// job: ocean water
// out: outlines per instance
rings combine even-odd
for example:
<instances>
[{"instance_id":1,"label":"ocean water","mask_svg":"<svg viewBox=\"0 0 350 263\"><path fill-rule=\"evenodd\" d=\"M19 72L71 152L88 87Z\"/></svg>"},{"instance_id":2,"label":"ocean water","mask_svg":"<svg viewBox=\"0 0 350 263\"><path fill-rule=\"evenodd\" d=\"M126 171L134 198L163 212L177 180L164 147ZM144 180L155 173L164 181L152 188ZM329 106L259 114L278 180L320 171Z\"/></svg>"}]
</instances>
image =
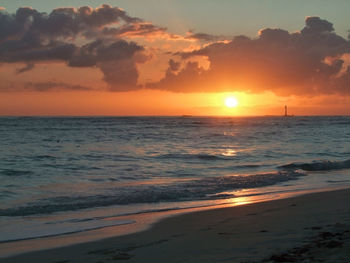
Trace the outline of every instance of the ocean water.
<instances>
[{"instance_id":1,"label":"ocean water","mask_svg":"<svg viewBox=\"0 0 350 263\"><path fill-rule=\"evenodd\" d=\"M70 233L117 225L134 224L133 220L119 220L117 216L145 213L232 202L237 198L262 195L273 195L278 193L350 186L350 117L252 117L246 118L204 117L1 117L0 122L0 243Z\"/></svg>"}]
</instances>

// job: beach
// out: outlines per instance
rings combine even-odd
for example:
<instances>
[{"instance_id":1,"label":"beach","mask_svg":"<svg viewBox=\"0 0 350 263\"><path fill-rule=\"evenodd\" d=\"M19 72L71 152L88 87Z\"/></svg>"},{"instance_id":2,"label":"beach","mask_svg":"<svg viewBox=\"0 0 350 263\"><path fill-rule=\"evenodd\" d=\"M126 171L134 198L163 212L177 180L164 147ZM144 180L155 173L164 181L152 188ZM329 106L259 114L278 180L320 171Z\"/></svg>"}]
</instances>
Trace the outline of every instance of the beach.
<instances>
[{"instance_id":1,"label":"beach","mask_svg":"<svg viewBox=\"0 0 350 263\"><path fill-rule=\"evenodd\" d=\"M308 194L296 197L253 204L202 211L175 216L167 218L153 225L150 229L137 233L110 238L99 241L40 251L0 259L0 262L14 263L19 262L126 262L319 262L349 262L350 256L350 189Z\"/></svg>"},{"instance_id":2,"label":"beach","mask_svg":"<svg viewBox=\"0 0 350 263\"><path fill-rule=\"evenodd\" d=\"M201 263L232 262L246 263L269 262L350 262L350 42L348 13L350 1L280 1L276 0L194 1L68 1L17 1L5 0L0 3L0 195L0 263L106 263L117 262L150 263L197 262Z\"/></svg>"}]
</instances>

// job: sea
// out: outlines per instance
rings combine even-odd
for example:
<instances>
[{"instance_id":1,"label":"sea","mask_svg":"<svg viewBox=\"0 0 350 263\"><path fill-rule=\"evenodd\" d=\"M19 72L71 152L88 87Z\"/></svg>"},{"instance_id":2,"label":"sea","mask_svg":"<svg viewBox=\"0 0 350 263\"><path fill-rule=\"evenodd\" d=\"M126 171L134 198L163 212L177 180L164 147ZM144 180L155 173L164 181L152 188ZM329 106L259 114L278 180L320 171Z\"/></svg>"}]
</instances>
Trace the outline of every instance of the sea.
<instances>
[{"instance_id":1,"label":"sea","mask_svg":"<svg viewBox=\"0 0 350 263\"><path fill-rule=\"evenodd\" d=\"M178 117L0 117L0 244L82 232L87 232L95 229L135 224L137 215L165 211L176 211L198 207L209 207L220 204L242 204L254 200L263 201L282 197L287 193L293 194L350 187L350 117L343 116L283 117L202 117L182 116ZM119 219L128 214L128 220Z\"/></svg>"}]
</instances>

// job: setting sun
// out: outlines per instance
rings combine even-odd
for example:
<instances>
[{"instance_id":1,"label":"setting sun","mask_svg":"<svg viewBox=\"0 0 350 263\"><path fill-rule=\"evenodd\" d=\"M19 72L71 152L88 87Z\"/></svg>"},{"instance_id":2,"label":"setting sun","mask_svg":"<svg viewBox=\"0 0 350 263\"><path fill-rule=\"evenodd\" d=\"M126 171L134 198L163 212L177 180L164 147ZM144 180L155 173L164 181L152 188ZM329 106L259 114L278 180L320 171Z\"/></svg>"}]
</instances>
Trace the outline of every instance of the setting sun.
<instances>
[{"instance_id":1,"label":"setting sun","mask_svg":"<svg viewBox=\"0 0 350 263\"><path fill-rule=\"evenodd\" d=\"M232 97L228 97L227 99L226 97L225 104L226 106L230 108L233 108L237 106L238 104L238 100L236 98Z\"/></svg>"}]
</instances>

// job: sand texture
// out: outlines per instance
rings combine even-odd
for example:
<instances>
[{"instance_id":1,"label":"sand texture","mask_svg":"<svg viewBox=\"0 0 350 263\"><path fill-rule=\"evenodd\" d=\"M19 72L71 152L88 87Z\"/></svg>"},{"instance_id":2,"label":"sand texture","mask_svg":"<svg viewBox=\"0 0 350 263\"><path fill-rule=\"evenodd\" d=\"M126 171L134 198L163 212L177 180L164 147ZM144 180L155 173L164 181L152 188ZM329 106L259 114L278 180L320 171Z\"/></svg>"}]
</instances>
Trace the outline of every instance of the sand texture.
<instances>
[{"instance_id":1,"label":"sand texture","mask_svg":"<svg viewBox=\"0 0 350 263\"><path fill-rule=\"evenodd\" d=\"M306 195L298 197L248 205L196 212L168 218L157 223L150 229L142 232L88 243L43 251L33 252L9 258L1 258L0 262L12 263L16 262L37 263L41 262L56 263L91 262L95 263L122 262L202 262L331 262L350 262L350 190L333 191Z\"/></svg>"}]
</instances>

